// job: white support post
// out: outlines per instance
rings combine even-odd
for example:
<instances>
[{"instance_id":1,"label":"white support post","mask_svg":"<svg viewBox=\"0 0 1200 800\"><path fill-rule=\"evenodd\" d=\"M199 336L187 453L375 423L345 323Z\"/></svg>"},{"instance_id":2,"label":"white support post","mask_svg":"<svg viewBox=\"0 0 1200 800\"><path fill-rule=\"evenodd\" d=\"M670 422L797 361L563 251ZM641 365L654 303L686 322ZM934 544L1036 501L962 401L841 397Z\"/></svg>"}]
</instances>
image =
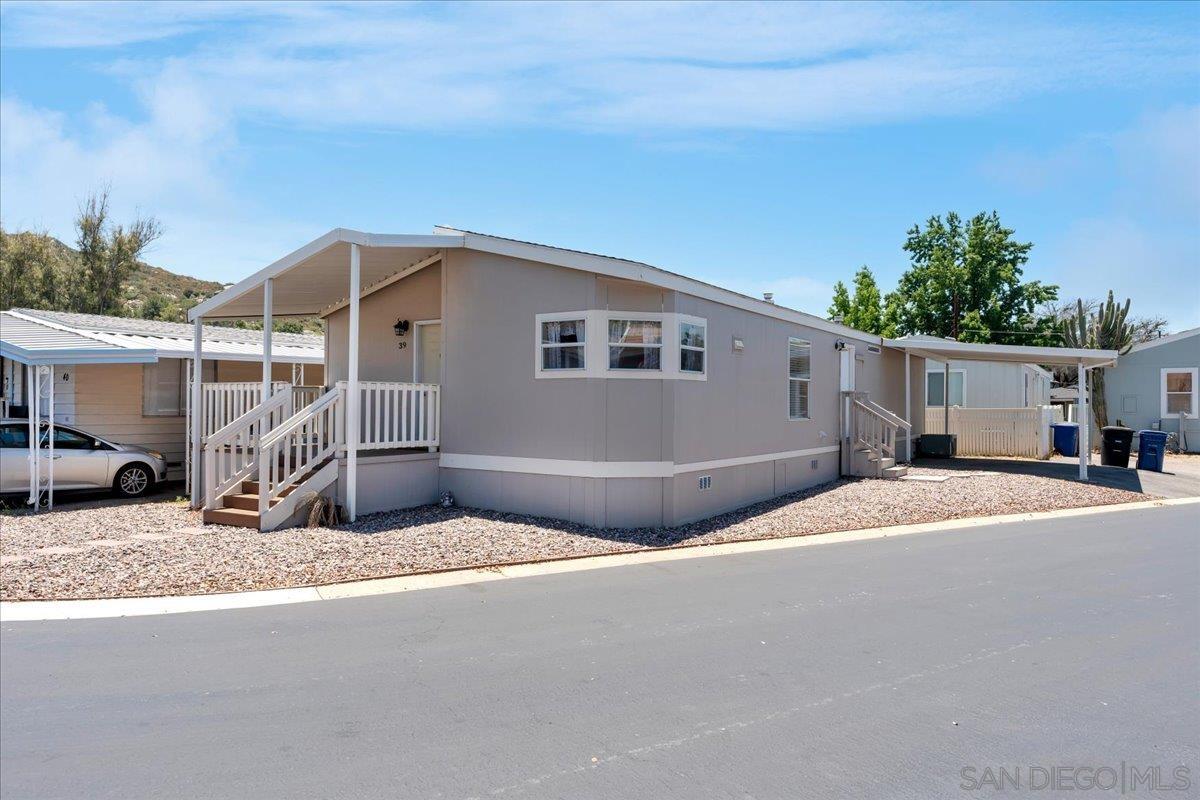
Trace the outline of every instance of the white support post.
<instances>
[{"instance_id":1,"label":"white support post","mask_svg":"<svg viewBox=\"0 0 1200 800\"><path fill-rule=\"evenodd\" d=\"M194 510L200 508L204 494L202 488L202 478L203 472L201 467L203 423L202 392L203 320L198 316L194 321L193 341L191 399L191 429L190 433L191 463L191 505Z\"/></svg>"},{"instance_id":2,"label":"white support post","mask_svg":"<svg viewBox=\"0 0 1200 800\"><path fill-rule=\"evenodd\" d=\"M263 293L263 353L262 362L263 378L262 401L266 402L270 397L272 392L272 339L273 317L273 279L269 278L264 282Z\"/></svg>"},{"instance_id":3,"label":"white support post","mask_svg":"<svg viewBox=\"0 0 1200 800\"><path fill-rule=\"evenodd\" d=\"M54 470L55 448L55 417L54 398L56 378L54 365L50 365L49 370L48 403L48 482L47 487L48 509L53 511L54 503Z\"/></svg>"},{"instance_id":4,"label":"white support post","mask_svg":"<svg viewBox=\"0 0 1200 800\"><path fill-rule=\"evenodd\" d=\"M907 349L905 352L905 417L908 423L906 434L906 453L908 462L912 462L912 426L911 403L911 380L910 353Z\"/></svg>"},{"instance_id":5,"label":"white support post","mask_svg":"<svg viewBox=\"0 0 1200 800\"><path fill-rule=\"evenodd\" d=\"M1077 364L1077 402L1076 407L1079 466L1079 480L1088 480L1088 463L1090 452L1088 441L1089 418L1088 407L1086 370L1082 358Z\"/></svg>"},{"instance_id":6,"label":"white support post","mask_svg":"<svg viewBox=\"0 0 1200 800\"><path fill-rule=\"evenodd\" d=\"M354 522L356 518L357 496L357 452L360 435L359 345L360 305L360 246L352 243L350 260L348 374L346 414L347 486L347 501L349 522Z\"/></svg>"},{"instance_id":7,"label":"white support post","mask_svg":"<svg viewBox=\"0 0 1200 800\"><path fill-rule=\"evenodd\" d=\"M39 468L38 415L37 367L33 364L26 364L26 388L28 420L29 504L36 509Z\"/></svg>"},{"instance_id":8,"label":"white support post","mask_svg":"<svg viewBox=\"0 0 1200 800\"><path fill-rule=\"evenodd\" d=\"M944 373L944 383L943 387L944 405L944 433L949 437L950 432L949 427L949 411L950 407L949 396L950 371L949 360L948 357L945 362Z\"/></svg>"}]
</instances>

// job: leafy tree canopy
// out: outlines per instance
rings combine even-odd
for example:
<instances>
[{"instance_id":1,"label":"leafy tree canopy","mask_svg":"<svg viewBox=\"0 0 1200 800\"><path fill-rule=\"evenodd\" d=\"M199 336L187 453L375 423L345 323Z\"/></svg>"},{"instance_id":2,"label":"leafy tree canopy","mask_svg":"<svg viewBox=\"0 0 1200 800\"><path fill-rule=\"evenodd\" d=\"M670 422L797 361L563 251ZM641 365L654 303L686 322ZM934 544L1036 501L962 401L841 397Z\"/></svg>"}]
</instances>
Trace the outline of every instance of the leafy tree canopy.
<instances>
[{"instance_id":1,"label":"leafy tree canopy","mask_svg":"<svg viewBox=\"0 0 1200 800\"><path fill-rule=\"evenodd\" d=\"M852 296L844 283L839 281L835 284L833 301L828 310L830 319L840 319L843 323L859 330L881 335L890 336L895 335L894 327L886 320L882 295L871 270L865 264L854 275L854 292Z\"/></svg>"},{"instance_id":2,"label":"leafy tree canopy","mask_svg":"<svg viewBox=\"0 0 1200 800\"><path fill-rule=\"evenodd\" d=\"M952 338L960 341L1038 345L1059 343L1055 320L1037 309L1057 299L1058 287L1036 281L1022 282L1021 278L1032 244L1014 240L1014 231L1002 225L997 213L980 213L965 222L952 211L945 216L931 216L924 226L915 225L908 231L904 249L910 255L910 267L901 277L896 291L888 295L884 315L900 335L921 334Z\"/></svg>"}]
</instances>

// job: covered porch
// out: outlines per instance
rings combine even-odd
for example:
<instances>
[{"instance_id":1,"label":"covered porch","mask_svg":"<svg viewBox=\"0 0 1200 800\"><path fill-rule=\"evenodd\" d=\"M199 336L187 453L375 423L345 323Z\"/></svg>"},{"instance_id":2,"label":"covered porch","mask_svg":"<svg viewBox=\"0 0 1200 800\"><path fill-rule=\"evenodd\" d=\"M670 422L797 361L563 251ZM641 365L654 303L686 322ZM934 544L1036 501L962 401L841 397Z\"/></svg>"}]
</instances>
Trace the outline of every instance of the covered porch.
<instances>
[{"instance_id":1,"label":"covered porch","mask_svg":"<svg viewBox=\"0 0 1200 800\"><path fill-rule=\"evenodd\" d=\"M925 337L906 337L884 341L885 346L903 351L905 355L905 416L910 419L914 388L911 384L911 372L908 368L912 356L944 364L944 370L940 428L945 433L952 432L950 392L950 361L977 361L1076 367L1077 375L1075 406L1075 419L1088 420L1090 415L1087 382L1088 370L1116 365L1118 356L1117 351L1012 345L976 344ZM1079 427L1078 480L1087 480L1091 454L1087 424ZM1035 409L1037 418L1028 423L1037 426L1049 424L1051 414ZM913 459L912 436L906 443L908 461ZM926 408L927 416L937 416L937 408ZM978 409L984 413L996 414L998 409Z\"/></svg>"},{"instance_id":2,"label":"covered porch","mask_svg":"<svg viewBox=\"0 0 1200 800\"><path fill-rule=\"evenodd\" d=\"M366 337L362 300L426 269L435 276L447 248L464 246L462 235L382 236L337 229L195 307L189 314L200 348L204 320L251 319L263 321L262 383L216 388L193 385L193 407L206 409L192 421L192 505L209 513L231 508L256 515L256 527L269 529L287 521L301 495L337 491L352 522L359 515L359 456L432 452L440 447L441 406L440 335L441 284L425 279L428 301L422 310L398 316L388 303L368 308ZM272 361L271 326L276 318L320 315L326 322L325 385L281 387L270 379ZM382 345L391 340L397 353ZM397 373L410 380L393 380Z\"/></svg>"}]
</instances>

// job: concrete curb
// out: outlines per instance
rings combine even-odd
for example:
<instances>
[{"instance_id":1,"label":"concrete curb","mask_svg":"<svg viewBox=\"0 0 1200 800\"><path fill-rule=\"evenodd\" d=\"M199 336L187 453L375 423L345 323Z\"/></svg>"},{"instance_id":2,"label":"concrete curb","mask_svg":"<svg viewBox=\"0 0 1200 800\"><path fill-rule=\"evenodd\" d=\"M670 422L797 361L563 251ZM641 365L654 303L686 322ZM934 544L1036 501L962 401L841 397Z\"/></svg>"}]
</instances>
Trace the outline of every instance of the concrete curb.
<instances>
[{"instance_id":1,"label":"concrete curb","mask_svg":"<svg viewBox=\"0 0 1200 800\"><path fill-rule=\"evenodd\" d=\"M1161 507L1200 504L1200 496L1007 515L956 519L936 522L778 538L665 548L489 567L460 569L304 587L202 595L50 601L0 601L0 622L109 618L248 608L377 595L595 569L848 542L1029 521L1084 516Z\"/></svg>"}]
</instances>

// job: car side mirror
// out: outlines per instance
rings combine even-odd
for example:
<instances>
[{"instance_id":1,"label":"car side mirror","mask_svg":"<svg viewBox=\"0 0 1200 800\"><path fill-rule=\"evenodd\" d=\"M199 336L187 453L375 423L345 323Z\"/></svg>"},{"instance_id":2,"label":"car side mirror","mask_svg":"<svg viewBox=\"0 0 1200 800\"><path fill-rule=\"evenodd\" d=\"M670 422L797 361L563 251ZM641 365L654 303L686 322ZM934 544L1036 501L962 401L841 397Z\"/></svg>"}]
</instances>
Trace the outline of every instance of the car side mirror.
<instances>
[{"instance_id":1,"label":"car side mirror","mask_svg":"<svg viewBox=\"0 0 1200 800\"><path fill-rule=\"evenodd\" d=\"M103 449L104 447L103 443L99 440L94 440L92 449L97 450Z\"/></svg>"}]
</instances>

